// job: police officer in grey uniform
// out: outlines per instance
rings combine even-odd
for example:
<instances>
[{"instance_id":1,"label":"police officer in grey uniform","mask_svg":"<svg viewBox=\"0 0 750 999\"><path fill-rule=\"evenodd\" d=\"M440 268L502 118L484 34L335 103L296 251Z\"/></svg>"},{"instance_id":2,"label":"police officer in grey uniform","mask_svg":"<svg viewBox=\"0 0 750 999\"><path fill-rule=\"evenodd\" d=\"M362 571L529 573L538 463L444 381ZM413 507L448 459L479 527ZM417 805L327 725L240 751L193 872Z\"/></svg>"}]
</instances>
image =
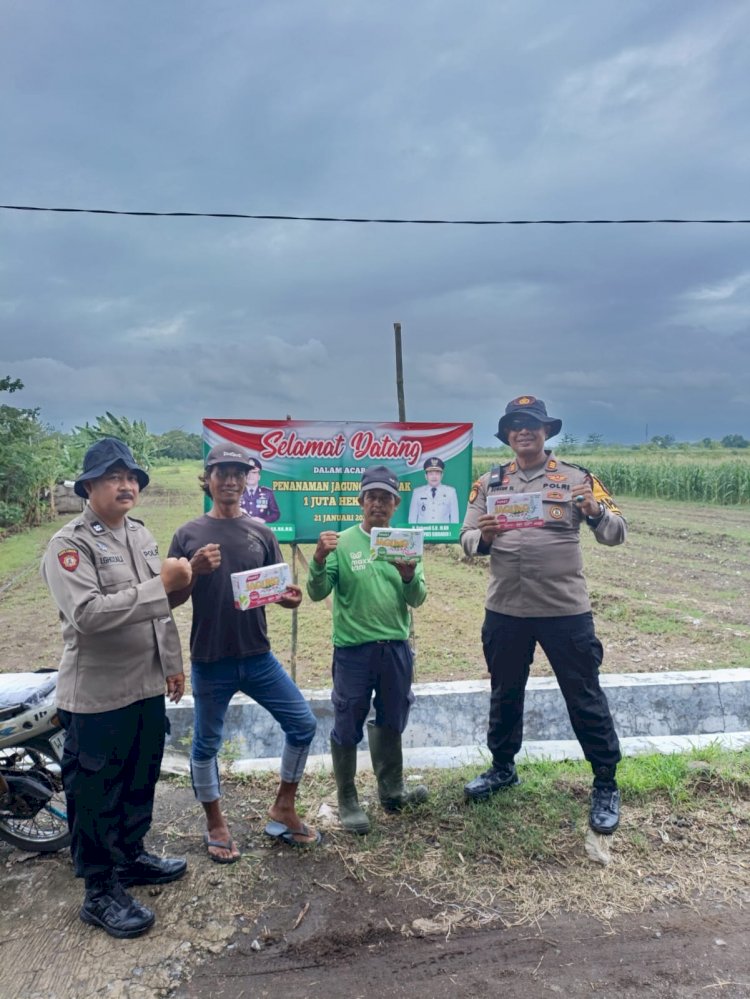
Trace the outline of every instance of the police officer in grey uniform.
<instances>
[{"instance_id":1,"label":"police officer in grey uniform","mask_svg":"<svg viewBox=\"0 0 750 999\"><path fill-rule=\"evenodd\" d=\"M433 456L425 460L423 467L428 484L414 490L410 504L408 524L429 524L458 523L459 519L457 493L453 487L442 483L445 464L439 457Z\"/></svg>"},{"instance_id":2,"label":"police officer in grey uniform","mask_svg":"<svg viewBox=\"0 0 750 999\"><path fill-rule=\"evenodd\" d=\"M543 401L527 394L511 401L499 423L497 437L512 448L515 458L504 466L496 466L473 484L460 539L466 555L490 556L490 576L481 638L491 680L488 744L494 764L465 786L465 795L477 801L519 782L513 761L522 744L524 693L537 641L547 655L565 700L573 729L594 772L589 822L596 832L609 835L618 827L620 802L615 773L621 754L608 704L598 678L604 650L596 635L583 570L579 533L582 525L590 529L598 543L613 547L626 539L626 522L607 490L588 470L561 460L544 447L546 440L560 432L562 421L549 418Z\"/></svg>"},{"instance_id":3,"label":"police officer in grey uniform","mask_svg":"<svg viewBox=\"0 0 750 999\"><path fill-rule=\"evenodd\" d=\"M183 876L187 865L183 858L160 858L144 850L144 838L151 824L155 786L159 773L165 738L165 690L176 703L185 689L179 638L167 596L190 583L191 569L186 559L160 560L157 543L141 521L127 516L150 479L123 442L107 437L90 446L74 491L89 501L82 514L59 530L49 542L40 570L59 609L64 645L57 688L58 713L66 733L62 766L75 875L85 879L85 897L80 919L122 939L145 933L154 922L154 913L124 890L133 884L164 884Z\"/></svg>"}]
</instances>

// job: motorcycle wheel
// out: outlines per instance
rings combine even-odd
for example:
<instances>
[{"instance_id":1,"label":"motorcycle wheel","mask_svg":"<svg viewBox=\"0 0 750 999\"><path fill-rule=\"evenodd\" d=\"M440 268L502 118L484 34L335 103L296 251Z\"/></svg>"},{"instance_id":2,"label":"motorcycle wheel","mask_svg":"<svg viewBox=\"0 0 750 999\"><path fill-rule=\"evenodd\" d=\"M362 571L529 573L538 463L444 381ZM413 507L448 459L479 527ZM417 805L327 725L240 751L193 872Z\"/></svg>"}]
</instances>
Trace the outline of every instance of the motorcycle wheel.
<instances>
[{"instance_id":1,"label":"motorcycle wheel","mask_svg":"<svg viewBox=\"0 0 750 999\"><path fill-rule=\"evenodd\" d=\"M0 817L0 838L21 851L43 853L56 852L70 845L70 837L67 821L67 809L62 780L60 763L49 744L43 740L34 740L23 746L0 749L0 769L8 769L22 773L40 782L53 791L52 797L34 816L23 818Z\"/></svg>"}]
</instances>

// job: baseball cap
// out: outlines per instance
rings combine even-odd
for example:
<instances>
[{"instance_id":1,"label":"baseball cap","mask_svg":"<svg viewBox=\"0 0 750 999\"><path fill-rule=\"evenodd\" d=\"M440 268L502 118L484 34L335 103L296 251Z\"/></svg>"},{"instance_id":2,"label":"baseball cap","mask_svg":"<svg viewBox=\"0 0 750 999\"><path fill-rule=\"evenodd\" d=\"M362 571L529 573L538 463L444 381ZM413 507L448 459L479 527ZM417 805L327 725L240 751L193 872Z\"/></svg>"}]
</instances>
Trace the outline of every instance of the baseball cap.
<instances>
[{"instance_id":1,"label":"baseball cap","mask_svg":"<svg viewBox=\"0 0 750 999\"><path fill-rule=\"evenodd\" d=\"M390 493L400 499L399 484L398 476L387 467L382 465L369 467L363 474L361 480L360 496L367 491L375 489L381 489Z\"/></svg>"},{"instance_id":2,"label":"baseball cap","mask_svg":"<svg viewBox=\"0 0 750 999\"><path fill-rule=\"evenodd\" d=\"M254 460L242 446L231 443L220 443L213 446L206 456L204 464L207 469L219 464L238 464L248 469L252 467L256 467Z\"/></svg>"}]
</instances>

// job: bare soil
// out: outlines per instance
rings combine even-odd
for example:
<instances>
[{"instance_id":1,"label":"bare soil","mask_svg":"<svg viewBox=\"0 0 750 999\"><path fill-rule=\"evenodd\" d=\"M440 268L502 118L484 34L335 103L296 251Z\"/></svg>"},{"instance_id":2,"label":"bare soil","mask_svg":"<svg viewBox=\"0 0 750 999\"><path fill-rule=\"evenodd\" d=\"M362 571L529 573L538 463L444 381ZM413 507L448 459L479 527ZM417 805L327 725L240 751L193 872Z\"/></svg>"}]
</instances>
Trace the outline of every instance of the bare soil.
<instances>
[{"instance_id":1,"label":"bare soil","mask_svg":"<svg viewBox=\"0 0 750 999\"><path fill-rule=\"evenodd\" d=\"M495 901L491 918L465 903L455 885L434 890L408 861L378 870L378 860L412 850L421 833L419 813L388 817L370 803L374 831L366 840L350 837L325 816L334 794L331 779L313 778L311 822L326 829L322 847L297 851L272 841L262 832L273 779L225 783L225 807L243 856L237 865L211 864L202 845L200 813L184 780L161 781L149 847L159 853L187 855L189 871L181 881L158 888L134 888L134 893L157 912L156 926L143 938L120 942L77 919L83 889L73 876L68 852L45 856L23 855L0 842L2 901L0 909L0 996L4 999L149 999L168 995L184 999L244 999L282 995L325 998L503 996L531 999L551 995L637 997L750 997L750 961L746 947L750 925L750 882L747 861L748 802L739 800L727 821L713 805L683 842L669 806L633 805L625 811L623 831L612 837L613 863L605 869L586 860L582 832L565 835L558 855L513 872L514 879L536 885L522 912L511 889ZM735 835L732 884L718 875L730 840L716 838L719 825ZM633 865L632 838L640 831L647 834ZM692 869L703 869L702 891L692 892ZM364 795L372 802L371 778L366 778ZM486 877L491 880L498 861L490 859ZM671 840L656 830L671 828Z\"/></svg>"}]
</instances>

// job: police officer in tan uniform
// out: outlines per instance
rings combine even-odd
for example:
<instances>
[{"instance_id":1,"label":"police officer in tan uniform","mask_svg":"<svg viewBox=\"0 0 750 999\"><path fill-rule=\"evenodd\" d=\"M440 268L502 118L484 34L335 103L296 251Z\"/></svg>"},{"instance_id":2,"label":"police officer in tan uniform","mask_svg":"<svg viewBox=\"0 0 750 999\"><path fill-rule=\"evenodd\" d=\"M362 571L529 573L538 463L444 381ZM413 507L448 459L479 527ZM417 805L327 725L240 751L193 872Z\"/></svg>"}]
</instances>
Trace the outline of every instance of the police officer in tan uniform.
<instances>
[{"instance_id":1,"label":"police officer in tan uniform","mask_svg":"<svg viewBox=\"0 0 750 999\"><path fill-rule=\"evenodd\" d=\"M159 773L165 738L165 687L171 701L178 702L185 688L179 639L167 595L188 585L192 569L186 559L160 559L156 540L140 521L127 516L150 479L125 444L114 438L106 438L89 447L74 491L89 501L82 514L59 530L49 542L40 570L59 609L64 645L57 689L58 713L66 733L62 766L76 876L85 878L85 897L80 919L122 939L145 933L154 922L154 913L124 890L132 884L164 884L184 875L187 864L183 858L161 858L145 851L143 841L151 823L155 786Z\"/></svg>"},{"instance_id":2,"label":"police officer in tan uniform","mask_svg":"<svg viewBox=\"0 0 750 999\"><path fill-rule=\"evenodd\" d=\"M548 417L544 402L527 394L511 401L499 423L497 437L512 448L515 458L508 464L491 469L473 485L460 537L465 554L490 556L490 574L481 639L491 680L488 744L493 760L491 768L464 786L467 797L478 801L519 782L513 761L522 744L524 693L536 644L540 643L556 675L576 735L595 774L589 821L592 828L603 835L614 832L619 822L620 799L615 774L621 754L608 704L598 678L604 650L596 635L583 570L579 533L581 526L590 529L598 543L613 547L626 539L626 522L604 486L587 470L557 458L544 444L561 430L562 421Z\"/></svg>"}]
</instances>

